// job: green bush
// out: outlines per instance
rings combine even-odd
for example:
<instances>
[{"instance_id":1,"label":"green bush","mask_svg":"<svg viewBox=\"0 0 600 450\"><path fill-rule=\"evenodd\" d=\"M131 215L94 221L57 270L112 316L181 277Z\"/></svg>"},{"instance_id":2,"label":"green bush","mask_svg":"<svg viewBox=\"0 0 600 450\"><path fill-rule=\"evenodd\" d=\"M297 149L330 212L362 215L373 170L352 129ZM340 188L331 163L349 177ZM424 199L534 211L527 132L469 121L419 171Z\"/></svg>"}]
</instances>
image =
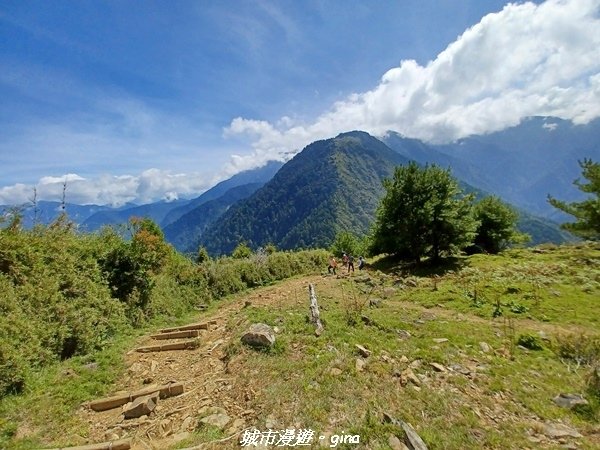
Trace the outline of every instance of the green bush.
<instances>
[{"instance_id":1,"label":"green bush","mask_svg":"<svg viewBox=\"0 0 600 450\"><path fill-rule=\"evenodd\" d=\"M75 355L81 355L102 347L126 324L123 305L112 297L96 258L104 244L99 236L78 236L70 225L62 219L46 228L38 227L30 231L0 230L0 343L0 395L18 391L24 386L29 370Z\"/></svg>"},{"instance_id":2,"label":"green bush","mask_svg":"<svg viewBox=\"0 0 600 450\"><path fill-rule=\"evenodd\" d=\"M572 334L568 335L562 335L557 337L556 342L553 349L558 356L563 359L576 361L578 364L591 365L600 363L600 336L592 336L580 334Z\"/></svg>"},{"instance_id":3,"label":"green bush","mask_svg":"<svg viewBox=\"0 0 600 450\"><path fill-rule=\"evenodd\" d=\"M132 219L129 224L130 240L109 227L96 234L79 234L64 216L48 227L38 226L31 230L21 230L14 219L12 227L0 228L0 396L25 389L30 372L72 356L89 354L110 344L119 333L148 319L159 317L180 317L194 307L252 287L268 284L294 275L318 271L327 264L327 252L321 250L293 252L260 251L241 259L228 258L208 259L199 265L177 253L164 242L160 229L149 219Z\"/></svg>"},{"instance_id":4,"label":"green bush","mask_svg":"<svg viewBox=\"0 0 600 450\"><path fill-rule=\"evenodd\" d=\"M533 350L542 350L543 348L541 341L541 339L537 336L529 334L520 334L517 340L517 344L528 349Z\"/></svg>"}]
</instances>

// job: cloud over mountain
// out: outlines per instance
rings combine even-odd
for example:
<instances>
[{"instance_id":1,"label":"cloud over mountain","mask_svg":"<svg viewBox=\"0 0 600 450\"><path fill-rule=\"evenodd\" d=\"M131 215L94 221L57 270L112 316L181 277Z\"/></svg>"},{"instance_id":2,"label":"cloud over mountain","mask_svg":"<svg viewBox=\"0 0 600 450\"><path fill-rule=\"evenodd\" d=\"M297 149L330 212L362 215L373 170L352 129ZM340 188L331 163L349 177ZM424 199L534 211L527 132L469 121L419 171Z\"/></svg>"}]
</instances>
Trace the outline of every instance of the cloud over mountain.
<instances>
[{"instance_id":1,"label":"cloud over mountain","mask_svg":"<svg viewBox=\"0 0 600 450\"><path fill-rule=\"evenodd\" d=\"M63 188L66 183L65 196L66 202L80 204L110 204L117 206L130 202L148 203L160 199L171 201L181 196L192 195L205 190L215 183L217 179L204 177L199 174L175 174L168 171L156 169L149 169L138 175L125 175L121 176L103 175L92 178L85 178L75 174L68 174L61 177L42 177L35 186L37 193L37 200L59 200L62 196ZM0 204L22 204L32 201L34 194L34 186L23 184L17 184L0 188Z\"/></svg>"},{"instance_id":2,"label":"cloud over mountain","mask_svg":"<svg viewBox=\"0 0 600 450\"><path fill-rule=\"evenodd\" d=\"M360 129L381 136L388 130L432 142L447 142L465 136L496 131L516 124L526 116L550 114L582 124L600 115L600 2L596 0L549 0L539 5L528 3L506 5L502 11L485 16L479 23L467 30L433 60L423 66L412 60L406 60L383 75L378 85L370 91L354 94L335 104L312 122L298 124L286 117L275 123L238 117L225 129L224 136L245 135L253 147L252 155L232 157L231 165L241 170L292 151L298 151L313 141L330 137L347 130Z\"/></svg>"}]
</instances>

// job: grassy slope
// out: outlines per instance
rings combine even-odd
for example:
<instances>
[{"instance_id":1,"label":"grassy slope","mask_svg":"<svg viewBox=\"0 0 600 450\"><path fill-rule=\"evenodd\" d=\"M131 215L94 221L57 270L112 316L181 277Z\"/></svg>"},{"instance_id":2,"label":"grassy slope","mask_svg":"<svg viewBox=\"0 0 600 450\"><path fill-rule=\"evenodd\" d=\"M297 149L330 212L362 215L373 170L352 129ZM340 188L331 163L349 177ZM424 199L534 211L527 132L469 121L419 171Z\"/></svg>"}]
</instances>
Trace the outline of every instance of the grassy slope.
<instances>
[{"instance_id":1,"label":"grassy slope","mask_svg":"<svg viewBox=\"0 0 600 450\"><path fill-rule=\"evenodd\" d=\"M583 245L511 251L499 256L477 256L455 261L445 271L407 270L384 260L377 263L384 273L369 267L369 272L339 277L322 276L279 283L276 296L272 286L231 298L221 305L213 305L207 315L218 314L221 307L252 300L251 308L240 308L228 318L228 368L234 392L239 385L252 387L254 398L238 398L243 407L257 411L249 424L266 431L265 419L275 419L282 427L311 428L318 434L361 434L361 446L349 445L337 448L387 448L389 434L402 435L395 427L381 422L383 411L411 423L431 448L558 448L561 442L543 437L543 423L561 421L576 428L585 437L578 439L566 438L563 443L577 442L580 448L599 448L598 402L585 392L585 377L590 367L556 356L567 334L597 336L600 317L600 248ZM10 417L18 436L10 442L17 448L35 448L34 441L17 437L36 429L38 442L65 442L64 429L70 430L68 434L85 436L93 424L77 421L72 414L78 403L91 392L108 392L125 371L120 354L134 341L130 337L106 352L107 366L99 355L100 371L89 371L83 367L85 360L72 360L48 370L25 396L5 399L0 406L0 417ZM256 352L239 344L239 336L249 323L261 321L281 328L276 347L270 352ZM308 296L297 290L309 281L315 284L326 332L317 339L306 320ZM560 392L583 393L592 403L573 412L559 408L550 400ZM540 351L525 350L515 345L520 335L537 335L541 330L546 338ZM199 428L183 445L192 445L224 436L214 430ZM363 371L356 370L357 343L373 351ZM404 381L400 374L410 366L420 380L420 387ZM438 363L455 369L437 373L429 363ZM382 300L377 308L365 306L366 299L376 297ZM231 440L211 448L238 448ZM486 342L493 350L487 354L481 351L480 342ZM397 330L407 330L412 336L403 340ZM499 301L502 315L492 318ZM360 315L369 317L370 326L361 321ZM448 342L436 343L435 338L447 338ZM93 382L93 390L84 386Z\"/></svg>"},{"instance_id":2,"label":"grassy slope","mask_svg":"<svg viewBox=\"0 0 600 450\"><path fill-rule=\"evenodd\" d=\"M383 411L412 423L431 448L542 448L558 446L560 441L545 438L541 432L545 422L563 421L579 430L585 438L565 440L579 443L583 449L599 447L598 402L585 393L585 376L590 368L558 357L556 352L567 333L598 335L600 296L600 249L580 246L529 250L517 250L495 257L477 256L464 260L462 268L436 277L412 275L407 273L386 276L373 272L342 279L326 278L318 282L317 289L326 331L320 338L314 337L306 320L306 305L290 304L278 308L251 308L244 313L249 322L262 321L283 328L278 349L272 354L255 353L240 346L232 364L239 375L254 373L255 387L266 393L259 408L264 414L256 425L265 429L262 419L275 416L282 425L313 428L317 433L360 434L367 448L386 448L389 434L402 435L393 426L381 424ZM575 412L558 408L551 399L561 392L584 393L592 404ZM520 348L516 344L520 335L537 335L541 330L548 340L541 340L544 348L538 352ZM363 372L356 371L355 361L359 357L354 344L361 344L373 351ZM410 365L422 381L420 386L402 385L399 374ZM375 283L372 295L390 295L376 308L360 307ZM360 311L374 323L368 326L359 319L355 325L349 325ZM496 299L500 300L504 315L492 320ZM438 363L456 370L437 373L429 363ZM399 338L398 329L410 331L410 339ZM479 342L490 344L492 351L484 354ZM478 289L478 302L472 301L475 285ZM435 338L446 338L449 342L435 343ZM340 375L331 372L334 367L342 370Z\"/></svg>"}]
</instances>

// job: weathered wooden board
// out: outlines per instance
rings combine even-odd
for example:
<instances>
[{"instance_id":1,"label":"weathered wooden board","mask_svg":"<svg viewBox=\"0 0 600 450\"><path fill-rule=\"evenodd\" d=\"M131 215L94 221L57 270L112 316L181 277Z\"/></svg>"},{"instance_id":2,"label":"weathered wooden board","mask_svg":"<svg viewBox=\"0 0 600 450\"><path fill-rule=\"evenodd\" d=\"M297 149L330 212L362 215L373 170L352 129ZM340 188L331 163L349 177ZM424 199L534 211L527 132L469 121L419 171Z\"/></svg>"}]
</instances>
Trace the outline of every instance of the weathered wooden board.
<instances>
[{"instance_id":1,"label":"weathered wooden board","mask_svg":"<svg viewBox=\"0 0 600 450\"><path fill-rule=\"evenodd\" d=\"M63 447L59 448L49 449L47 450L129 450L131 447L131 439L124 439L122 440L112 441L86 445L82 446L68 447Z\"/></svg>"},{"instance_id":2,"label":"weathered wooden board","mask_svg":"<svg viewBox=\"0 0 600 450\"><path fill-rule=\"evenodd\" d=\"M199 342L195 339L193 340L183 341L181 342L169 343L158 345L147 346L136 348L135 351L144 353L153 352L167 351L174 350L180 350L195 349L199 347Z\"/></svg>"},{"instance_id":3,"label":"weathered wooden board","mask_svg":"<svg viewBox=\"0 0 600 450\"><path fill-rule=\"evenodd\" d=\"M167 328L159 330L160 333L168 333L177 331L194 330L207 330L210 325L216 325L216 320L211 320L207 322L199 323L180 326L179 327Z\"/></svg>"},{"instance_id":4,"label":"weathered wooden board","mask_svg":"<svg viewBox=\"0 0 600 450\"><path fill-rule=\"evenodd\" d=\"M167 385L151 387L139 390L132 393L124 394L93 401L89 404L90 408L95 411L102 411L118 407L134 400L139 397L151 394L158 391L161 399L162 399L182 394L184 391L183 383L172 383Z\"/></svg>"},{"instance_id":5,"label":"weathered wooden board","mask_svg":"<svg viewBox=\"0 0 600 450\"><path fill-rule=\"evenodd\" d=\"M157 340L177 339L184 338L189 338L196 337L200 336L200 329L193 329L191 330L186 330L170 332L162 332L158 334L151 335L151 338Z\"/></svg>"}]
</instances>

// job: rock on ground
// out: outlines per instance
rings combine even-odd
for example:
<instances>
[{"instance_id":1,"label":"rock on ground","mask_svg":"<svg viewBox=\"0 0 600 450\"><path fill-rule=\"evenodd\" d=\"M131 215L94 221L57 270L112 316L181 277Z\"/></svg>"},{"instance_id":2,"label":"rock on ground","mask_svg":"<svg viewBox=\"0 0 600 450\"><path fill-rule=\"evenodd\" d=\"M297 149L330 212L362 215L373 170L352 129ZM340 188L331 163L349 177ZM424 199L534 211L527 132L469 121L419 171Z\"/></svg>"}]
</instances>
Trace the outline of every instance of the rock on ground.
<instances>
[{"instance_id":1,"label":"rock on ground","mask_svg":"<svg viewBox=\"0 0 600 450\"><path fill-rule=\"evenodd\" d=\"M254 347L272 347L274 344L276 339L274 330L270 326L263 323L258 323L250 326L249 330L241 337L241 341L245 344Z\"/></svg>"}]
</instances>

